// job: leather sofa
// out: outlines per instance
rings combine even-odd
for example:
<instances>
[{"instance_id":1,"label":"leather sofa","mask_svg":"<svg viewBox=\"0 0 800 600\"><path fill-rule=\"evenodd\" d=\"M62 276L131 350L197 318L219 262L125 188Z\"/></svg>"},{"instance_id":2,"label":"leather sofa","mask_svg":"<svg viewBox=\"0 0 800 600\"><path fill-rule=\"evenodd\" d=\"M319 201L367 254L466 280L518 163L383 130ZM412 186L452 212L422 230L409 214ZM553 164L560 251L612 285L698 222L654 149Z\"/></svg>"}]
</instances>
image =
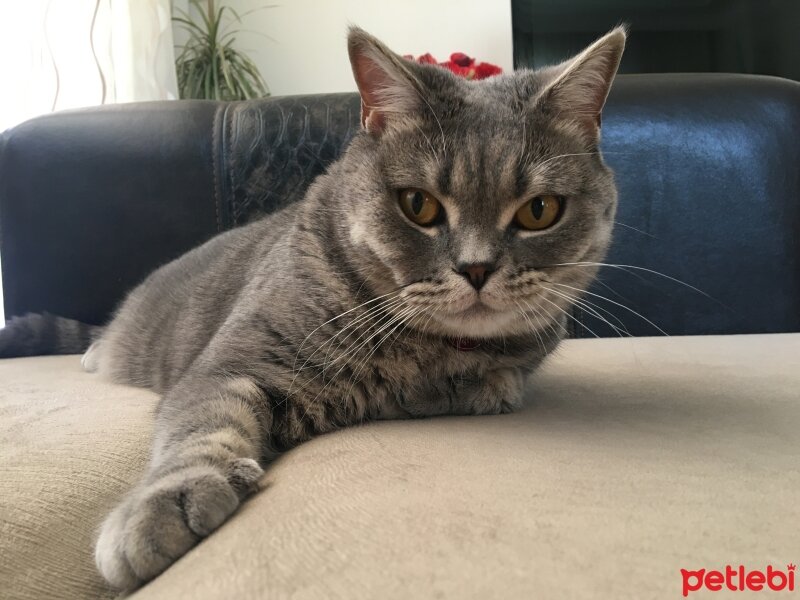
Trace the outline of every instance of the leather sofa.
<instances>
[{"instance_id":1,"label":"leather sofa","mask_svg":"<svg viewBox=\"0 0 800 600\"><path fill-rule=\"evenodd\" d=\"M800 333L800 83L776 78L738 75L675 74L618 76L603 115L603 150L619 181L620 201L614 245L593 292L632 337L620 337L585 311L575 309L572 337L530 382L530 406L517 415L370 424L325 436L288 453L267 470L263 491L221 528L134 598L667 598L684 591L685 570L781 567L798 560L795 528L800 504ZM122 295L153 269L212 236L300 198L307 184L341 152L358 127L358 99L353 93L228 103L195 101L108 106L39 117L0 136L0 243L6 316L46 311L92 323L104 323ZM155 394L102 381L80 370L78 356L0 360L0 596L23 599L113 597L93 568L92 538L103 515L138 477L147 461Z\"/></svg>"}]
</instances>

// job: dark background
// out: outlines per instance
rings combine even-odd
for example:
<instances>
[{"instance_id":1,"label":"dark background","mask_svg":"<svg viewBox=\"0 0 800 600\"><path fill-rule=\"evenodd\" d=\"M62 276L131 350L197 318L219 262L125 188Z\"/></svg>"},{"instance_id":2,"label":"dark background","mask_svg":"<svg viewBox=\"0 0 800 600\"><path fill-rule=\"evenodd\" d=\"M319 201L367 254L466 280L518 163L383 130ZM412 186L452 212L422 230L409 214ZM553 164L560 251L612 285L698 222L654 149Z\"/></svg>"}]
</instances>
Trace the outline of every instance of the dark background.
<instances>
[{"instance_id":1,"label":"dark background","mask_svg":"<svg viewBox=\"0 0 800 600\"><path fill-rule=\"evenodd\" d=\"M515 67L538 67L559 62L578 52L599 36L621 22L629 24L631 34L620 69L621 73L688 72L726 72L774 75L800 81L800 0L512 0L514 59Z\"/></svg>"}]
</instances>

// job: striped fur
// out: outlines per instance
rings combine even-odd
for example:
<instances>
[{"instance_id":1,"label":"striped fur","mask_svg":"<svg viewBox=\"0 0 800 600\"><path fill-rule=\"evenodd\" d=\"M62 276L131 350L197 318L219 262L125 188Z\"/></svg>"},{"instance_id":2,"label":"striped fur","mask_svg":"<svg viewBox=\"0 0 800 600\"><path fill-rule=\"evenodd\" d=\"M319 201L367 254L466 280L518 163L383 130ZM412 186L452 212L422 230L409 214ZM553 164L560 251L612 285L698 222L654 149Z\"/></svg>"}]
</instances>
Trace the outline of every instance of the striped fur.
<instances>
[{"instance_id":1,"label":"striped fur","mask_svg":"<svg viewBox=\"0 0 800 600\"><path fill-rule=\"evenodd\" d=\"M45 314L30 314L12 318L0 332L0 358L6 358L50 354L74 354L84 352L103 329L74 320L43 313Z\"/></svg>"}]
</instances>

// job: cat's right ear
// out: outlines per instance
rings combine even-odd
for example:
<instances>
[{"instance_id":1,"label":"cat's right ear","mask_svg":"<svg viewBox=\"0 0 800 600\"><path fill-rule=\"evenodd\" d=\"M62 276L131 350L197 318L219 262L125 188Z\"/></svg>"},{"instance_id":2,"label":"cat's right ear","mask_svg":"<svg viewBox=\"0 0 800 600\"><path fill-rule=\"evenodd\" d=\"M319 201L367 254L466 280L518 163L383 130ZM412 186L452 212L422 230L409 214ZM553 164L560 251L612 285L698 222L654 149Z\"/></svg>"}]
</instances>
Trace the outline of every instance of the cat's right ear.
<instances>
[{"instance_id":1,"label":"cat's right ear","mask_svg":"<svg viewBox=\"0 0 800 600\"><path fill-rule=\"evenodd\" d=\"M406 60L394 53L378 40L358 27L351 27L348 36L348 51L354 76L361 98L361 124L369 133L377 136L381 134L392 119L400 119L418 110L420 99L420 83L407 66Z\"/></svg>"}]
</instances>

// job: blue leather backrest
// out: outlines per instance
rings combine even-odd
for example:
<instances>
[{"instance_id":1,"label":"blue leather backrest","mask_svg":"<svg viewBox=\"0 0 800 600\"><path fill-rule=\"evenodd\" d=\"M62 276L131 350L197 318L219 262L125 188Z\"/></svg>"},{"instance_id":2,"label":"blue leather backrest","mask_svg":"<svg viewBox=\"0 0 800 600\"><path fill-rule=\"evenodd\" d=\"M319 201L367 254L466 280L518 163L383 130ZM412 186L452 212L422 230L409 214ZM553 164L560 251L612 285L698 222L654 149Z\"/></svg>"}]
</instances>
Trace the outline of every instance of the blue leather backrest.
<instances>
[{"instance_id":1,"label":"blue leather backrest","mask_svg":"<svg viewBox=\"0 0 800 600\"><path fill-rule=\"evenodd\" d=\"M191 101L121 105L60 113L35 119L6 132L0 140L0 241L7 315L46 311L95 323L103 323L125 292L155 268L222 230L251 220L301 197L309 182L340 154L358 128L359 101L355 93L274 98L238 103ZM594 311L635 335L730 333L800 331L800 83L770 77L710 74L618 76L604 113L602 148L618 179L620 201L615 238L607 261L620 267L605 267L587 299L613 314L594 308L575 310L575 336L614 335L614 331L590 313Z\"/></svg>"}]
</instances>

